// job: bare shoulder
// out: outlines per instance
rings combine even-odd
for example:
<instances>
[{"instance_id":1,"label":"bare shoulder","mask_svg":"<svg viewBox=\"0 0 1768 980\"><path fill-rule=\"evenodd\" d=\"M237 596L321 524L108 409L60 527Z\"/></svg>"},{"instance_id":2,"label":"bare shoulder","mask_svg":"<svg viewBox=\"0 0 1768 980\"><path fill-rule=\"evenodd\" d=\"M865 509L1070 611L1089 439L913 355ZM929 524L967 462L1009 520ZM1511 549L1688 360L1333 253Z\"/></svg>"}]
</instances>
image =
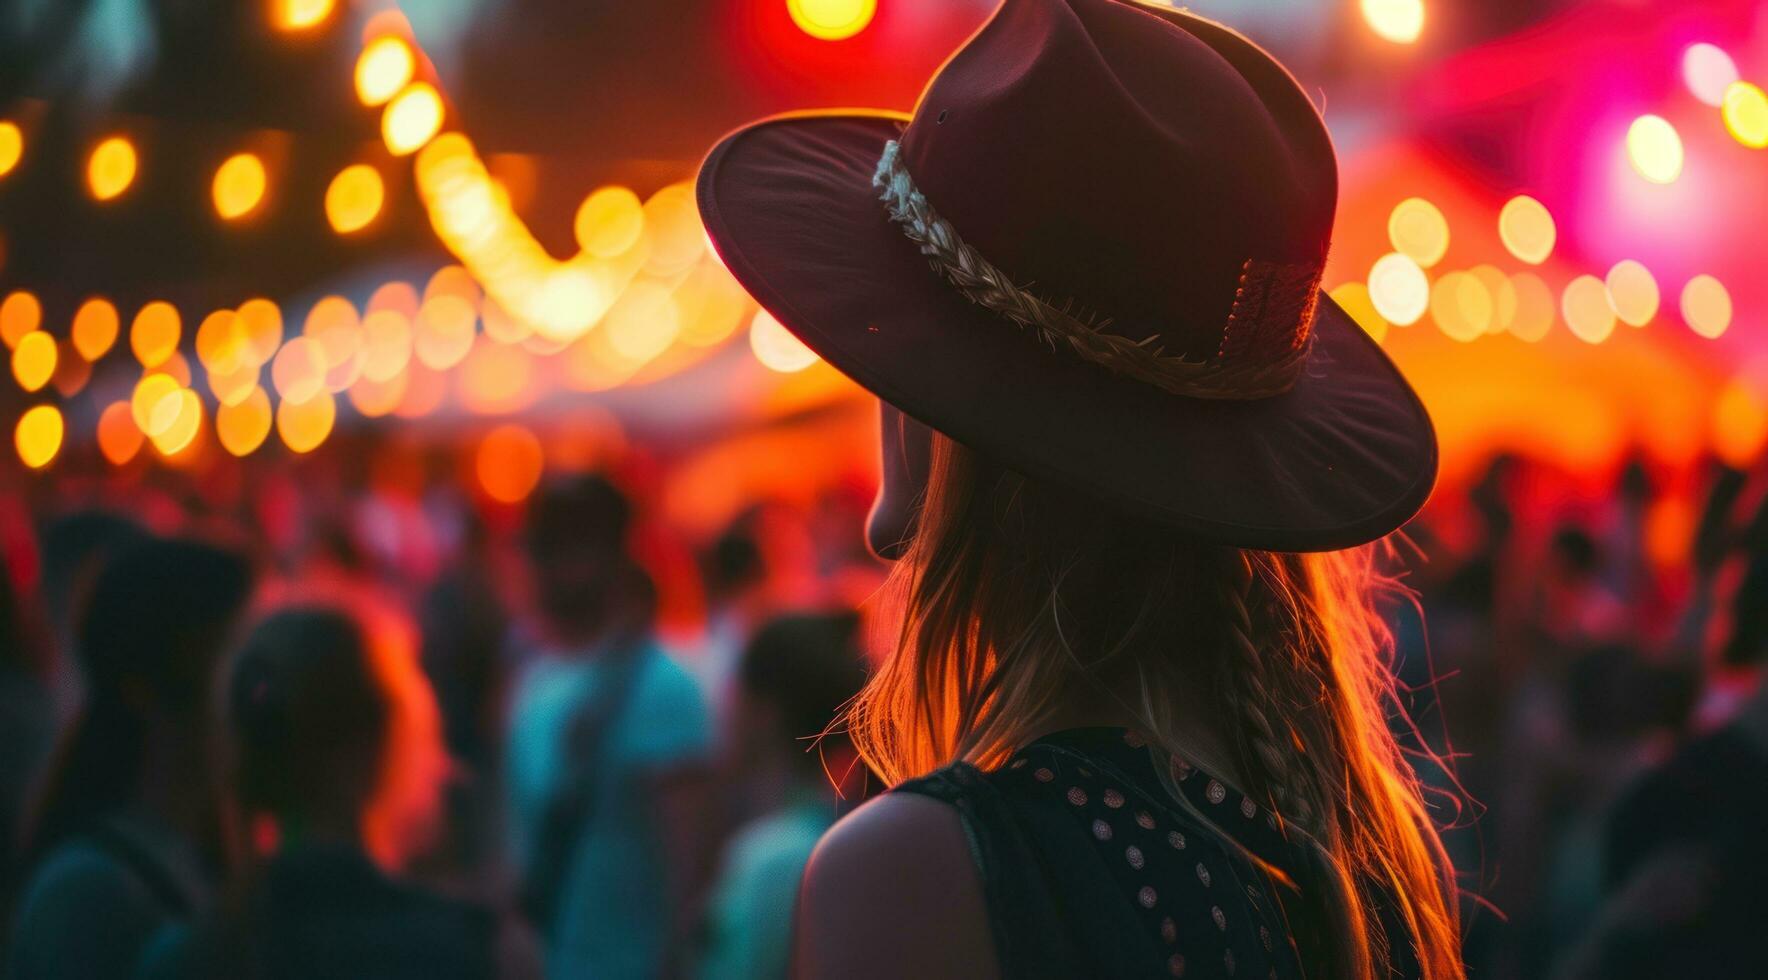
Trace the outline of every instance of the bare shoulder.
<instances>
[{"instance_id":1,"label":"bare shoulder","mask_svg":"<svg viewBox=\"0 0 1768 980\"><path fill-rule=\"evenodd\" d=\"M915 794L895 793L876 798L836 824L820 842L806 868L795 928L794 976L805 980L833 977L995 977L998 972L981 880L958 811L943 802Z\"/></svg>"}]
</instances>

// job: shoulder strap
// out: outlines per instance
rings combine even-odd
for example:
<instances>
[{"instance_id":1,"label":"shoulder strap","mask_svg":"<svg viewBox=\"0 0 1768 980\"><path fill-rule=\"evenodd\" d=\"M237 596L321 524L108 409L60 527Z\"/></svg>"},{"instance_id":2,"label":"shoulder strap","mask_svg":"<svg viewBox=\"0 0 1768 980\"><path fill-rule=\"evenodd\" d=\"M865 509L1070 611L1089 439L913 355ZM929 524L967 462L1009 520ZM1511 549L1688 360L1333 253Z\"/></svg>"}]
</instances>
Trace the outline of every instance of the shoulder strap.
<instances>
[{"instance_id":1,"label":"shoulder strap","mask_svg":"<svg viewBox=\"0 0 1768 980\"><path fill-rule=\"evenodd\" d=\"M181 918L188 917L195 912L193 899L158 858L126 834L100 823L80 834L81 838L120 864L144 886L167 914Z\"/></svg>"},{"instance_id":2,"label":"shoulder strap","mask_svg":"<svg viewBox=\"0 0 1768 980\"><path fill-rule=\"evenodd\" d=\"M521 903L530 920L543 930L549 930L554 922L579 839L596 806L599 784L606 771L608 743L634 692L641 672L648 659L647 650L642 644L609 651L606 675L574 715L567 728L565 757L567 769L543 811L536 841L523 880Z\"/></svg>"}]
</instances>

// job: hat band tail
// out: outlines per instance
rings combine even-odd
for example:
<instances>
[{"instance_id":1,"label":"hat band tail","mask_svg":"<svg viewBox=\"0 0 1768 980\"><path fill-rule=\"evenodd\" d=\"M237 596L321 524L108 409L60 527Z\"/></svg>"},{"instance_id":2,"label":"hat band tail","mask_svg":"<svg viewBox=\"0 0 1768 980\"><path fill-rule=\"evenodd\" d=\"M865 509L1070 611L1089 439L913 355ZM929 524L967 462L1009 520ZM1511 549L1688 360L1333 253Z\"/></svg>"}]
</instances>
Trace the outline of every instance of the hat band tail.
<instances>
[{"instance_id":1,"label":"hat band tail","mask_svg":"<svg viewBox=\"0 0 1768 980\"><path fill-rule=\"evenodd\" d=\"M1252 259L1244 263L1233 310L1225 327L1222 349L1214 359L1198 360L1164 354L1153 338L1137 341L1102 330L1109 320L1085 320L1021 287L962 239L950 223L940 217L914 183L895 140L887 142L872 181L891 218L947 281L973 302L1029 330L1053 348L1065 347L1083 359L1183 397L1219 400L1253 400L1281 394L1292 388L1305 366L1312 341L1311 331L1322 265L1282 265Z\"/></svg>"}]
</instances>

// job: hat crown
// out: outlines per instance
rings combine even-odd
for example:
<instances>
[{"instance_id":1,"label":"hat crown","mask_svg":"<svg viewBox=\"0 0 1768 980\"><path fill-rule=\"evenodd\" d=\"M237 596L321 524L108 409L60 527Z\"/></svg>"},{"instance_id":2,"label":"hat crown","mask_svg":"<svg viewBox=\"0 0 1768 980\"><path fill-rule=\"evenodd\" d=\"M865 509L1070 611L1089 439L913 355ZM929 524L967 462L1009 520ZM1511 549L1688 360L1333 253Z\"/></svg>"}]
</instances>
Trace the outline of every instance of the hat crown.
<instances>
[{"instance_id":1,"label":"hat crown","mask_svg":"<svg viewBox=\"0 0 1768 980\"><path fill-rule=\"evenodd\" d=\"M901 141L903 161L931 205L977 252L1033 294L1132 341L1149 340L1168 354L1197 360L1268 356L1301 343L1310 325L1315 284L1329 244L1337 183L1335 159L1320 116L1293 78L1273 59L1223 26L1175 11L1116 0L1006 0L993 19L950 60L928 87ZM1255 321L1267 305L1277 314Z\"/></svg>"}]
</instances>

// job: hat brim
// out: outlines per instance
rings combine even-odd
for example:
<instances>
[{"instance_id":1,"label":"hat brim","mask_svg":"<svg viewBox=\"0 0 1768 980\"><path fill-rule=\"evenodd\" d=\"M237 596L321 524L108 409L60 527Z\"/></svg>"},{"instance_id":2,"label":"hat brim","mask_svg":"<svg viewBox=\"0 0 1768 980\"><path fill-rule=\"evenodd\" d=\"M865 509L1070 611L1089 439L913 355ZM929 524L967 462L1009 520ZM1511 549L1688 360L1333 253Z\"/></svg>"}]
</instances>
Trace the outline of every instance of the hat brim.
<instances>
[{"instance_id":1,"label":"hat brim","mask_svg":"<svg viewBox=\"0 0 1768 980\"><path fill-rule=\"evenodd\" d=\"M885 142L899 136L906 116L844 111L768 118L731 134L711 151L698 177L697 197L707 232L731 274L783 325L829 363L885 401L972 449L1027 475L1059 482L1124 510L1219 544L1274 551L1329 551L1373 541L1401 526L1417 512L1432 489L1437 468L1436 440L1428 416L1409 385L1378 345L1328 296L1321 294L1310 357L1300 380L1285 394L1253 401L1208 401L1180 397L1045 346L1011 322L973 304L944 281L888 217L870 182ZM1012 180L1012 174L977 174L977 180Z\"/></svg>"}]
</instances>

